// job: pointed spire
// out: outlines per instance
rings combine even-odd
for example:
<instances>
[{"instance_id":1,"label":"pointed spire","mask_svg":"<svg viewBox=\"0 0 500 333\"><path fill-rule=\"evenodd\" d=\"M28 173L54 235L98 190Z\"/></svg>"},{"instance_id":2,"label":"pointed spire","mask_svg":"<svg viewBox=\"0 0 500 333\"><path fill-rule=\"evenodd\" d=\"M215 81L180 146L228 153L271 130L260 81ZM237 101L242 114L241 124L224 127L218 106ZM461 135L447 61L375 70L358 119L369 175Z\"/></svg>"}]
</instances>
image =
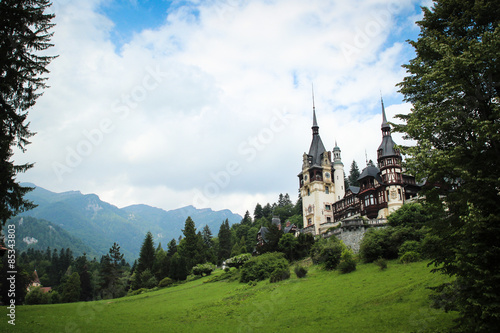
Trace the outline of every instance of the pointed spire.
<instances>
[{"instance_id":1,"label":"pointed spire","mask_svg":"<svg viewBox=\"0 0 500 333\"><path fill-rule=\"evenodd\" d=\"M312 128L313 132L313 135L315 135L319 133L319 127L317 123L316 115L315 110L314 93L314 88L312 83L312 93L313 111L313 124Z\"/></svg>"},{"instance_id":2,"label":"pointed spire","mask_svg":"<svg viewBox=\"0 0 500 333\"><path fill-rule=\"evenodd\" d=\"M381 99L382 115L382 123L381 127L382 129L386 127L390 127L387 121L385 110L385 109L384 105L383 100L381 95Z\"/></svg>"}]
</instances>

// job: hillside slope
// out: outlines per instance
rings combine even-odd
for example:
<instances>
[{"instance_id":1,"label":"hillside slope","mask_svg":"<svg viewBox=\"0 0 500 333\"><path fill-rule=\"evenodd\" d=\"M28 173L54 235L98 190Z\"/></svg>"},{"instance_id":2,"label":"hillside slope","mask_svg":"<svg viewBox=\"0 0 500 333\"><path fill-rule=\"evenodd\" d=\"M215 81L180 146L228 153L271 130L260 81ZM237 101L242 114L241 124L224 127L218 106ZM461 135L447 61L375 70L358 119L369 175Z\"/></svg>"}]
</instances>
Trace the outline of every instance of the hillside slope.
<instances>
[{"instance_id":1,"label":"hillside slope","mask_svg":"<svg viewBox=\"0 0 500 333\"><path fill-rule=\"evenodd\" d=\"M321 270L316 267L311 268L306 278L298 279L294 275L288 280L273 284L263 281L254 286L226 281L203 283L212 277L201 278L181 285L130 297L96 302L16 307L16 331L25 332L83 331L89 332L284 332L412 332L441 331L452 326L452 320L456 317L454 313L446 313L429 307L428 295L430 291L427 287L436 285L446 280L443 276L431 273L425 262L404 265L391 262L388 269L383 271L373 264L359 265L357 271L344 275L334 272ZM6 319L0 323L0 330L6 327ZM5 318L6 307L2 307L0 314Z\"/></svg>"},{"instance_id":2,"label":"hillside slope","mask_svg":"<svg viewBox=\"0 0 500 333\"><path fill-rule=\"evenodd\" d=\"M16 217L10 220L4 228L4 234L7 234L7 225L11 224L15 225L16 245L16 251L21 252L30 248L37 250L45 251L49 247L52 249L71 248L74 256L80 256L85 252L90 258L97 255L94 250L78 238L71 235L61 227L46 220L33 218L34 217Z\"/></svg>"}]
</instances>

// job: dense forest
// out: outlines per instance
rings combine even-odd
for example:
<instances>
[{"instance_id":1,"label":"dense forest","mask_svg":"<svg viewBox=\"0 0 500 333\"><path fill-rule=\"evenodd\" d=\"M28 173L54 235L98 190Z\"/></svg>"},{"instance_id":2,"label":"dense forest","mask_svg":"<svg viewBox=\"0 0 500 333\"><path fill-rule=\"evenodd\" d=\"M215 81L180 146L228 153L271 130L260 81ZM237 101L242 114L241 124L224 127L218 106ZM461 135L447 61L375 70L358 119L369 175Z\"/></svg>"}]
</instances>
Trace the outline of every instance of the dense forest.
<instances>
[{"instance_id":1,"label":"dense forest","mask_svg":"<svg viewBox=\"0 0 500 333\"><path fill-rule=\"evenodd\" d=\"M35 278L35 272L42 287L51 287L50 294L39 288L31 288L29 293L21 292L16 294L17 301L31 304L85 301L125 296L129 292L143 288L153 288L163 281L163 285L176 281L182 281L193 272L193 267L201 265L221 265L224 260L241 254L257 252L262 253L280 250L281 230L271 223L272 217L279 217L282 222L289 221L300 229L302 225L301 204L300 197L294 205L288 194L280 194L277 203L257 204L252 215L247 211L241 222L230 226L228 220L222 221L218 235L213 235L209 227L205 225L200 231L196 231L195 222L190 217L186 219L182 237L169 241L164 250L162 243L155 245L152 234L147 232L138 259L131 265L124 260L118 243L114 243L107 254L99 258L88 258L86 253L75 258L71 248L36 250L29 248L16 255L16 263L20 277L16 283L20 286L16 289L24 291ZM288 245L288 255L298 257L303 253L305 255L313 241L312 237L302 235L285 245L281 244L283 251ZM257 248L257 234L261 227L269 228L268 242L263 247ZM0 275L6 275L7 256L4 256ZM2 299L7 300L6 288L2 288Z\"/></svg>"}]
</instances>

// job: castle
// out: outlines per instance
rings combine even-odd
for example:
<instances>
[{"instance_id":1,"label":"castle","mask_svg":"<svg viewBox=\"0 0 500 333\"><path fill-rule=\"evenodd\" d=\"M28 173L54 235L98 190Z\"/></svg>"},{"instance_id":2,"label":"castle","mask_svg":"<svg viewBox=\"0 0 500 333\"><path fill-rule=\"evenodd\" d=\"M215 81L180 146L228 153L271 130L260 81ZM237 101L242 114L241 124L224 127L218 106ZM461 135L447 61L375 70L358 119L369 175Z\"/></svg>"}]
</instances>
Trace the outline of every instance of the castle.
<instances>
[{"instance_id":1,"label":"castle","mask_svg":"<svg viewBox=\"0 0 500 333\"><path fill-rule=\"evenodd\" d=\"M401 155L392 138L390 125L387 121L383 102L381 98L382 116L382 141L377 151L377 157L378 167L369 163L362 171L358 180L360 186L350 186L346 188L344 168L341 158L341 151L336 142L332 151L327 151L320 137L314 103L313 110L312 142L308 153L303 154L302 170L298 175L302 203L304 232L316 235L324 234L327 230L338 225L344 220L360 217L370 220L372 224L383 223L389 214L399 208L408 200L416 196L420 187L416 183L414 177L403 173Z\"/></svg>"}]
</instances>

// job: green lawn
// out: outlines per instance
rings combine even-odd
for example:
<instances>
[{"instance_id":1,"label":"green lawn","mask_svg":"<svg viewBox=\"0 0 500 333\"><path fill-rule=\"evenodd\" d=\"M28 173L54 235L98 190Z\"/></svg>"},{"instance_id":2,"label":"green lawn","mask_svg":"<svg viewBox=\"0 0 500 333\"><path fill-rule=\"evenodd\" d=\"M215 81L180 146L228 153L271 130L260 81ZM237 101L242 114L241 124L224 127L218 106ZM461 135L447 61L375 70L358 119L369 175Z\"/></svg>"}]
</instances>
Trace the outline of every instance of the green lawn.
<instances>
[{"instance_id":1,"label":"green lawn","mask_svg":"<svg viewBox=\"0 0 500 333\"><path fill-rule=\"evenodd\" d=\"M95 302L34 306L21 306L16 308L16 329L7 324L6 307L2 307L1 314L0 331L5 332L168 332L306 332L435 332L451 327L455 314L442 312L429 307L427 287L436 285L445 280L442 276L430 273L424 262L405 265L390 261L388 269L382 272L373 264L358 265L357 271L344 275L311 267L306 278L298 280L293 273L291 279L275 284L264 281L252 286L235 282L202 283L210 277L205 277L185 284L131 297Z\"/></svg>"}]
</instances>

